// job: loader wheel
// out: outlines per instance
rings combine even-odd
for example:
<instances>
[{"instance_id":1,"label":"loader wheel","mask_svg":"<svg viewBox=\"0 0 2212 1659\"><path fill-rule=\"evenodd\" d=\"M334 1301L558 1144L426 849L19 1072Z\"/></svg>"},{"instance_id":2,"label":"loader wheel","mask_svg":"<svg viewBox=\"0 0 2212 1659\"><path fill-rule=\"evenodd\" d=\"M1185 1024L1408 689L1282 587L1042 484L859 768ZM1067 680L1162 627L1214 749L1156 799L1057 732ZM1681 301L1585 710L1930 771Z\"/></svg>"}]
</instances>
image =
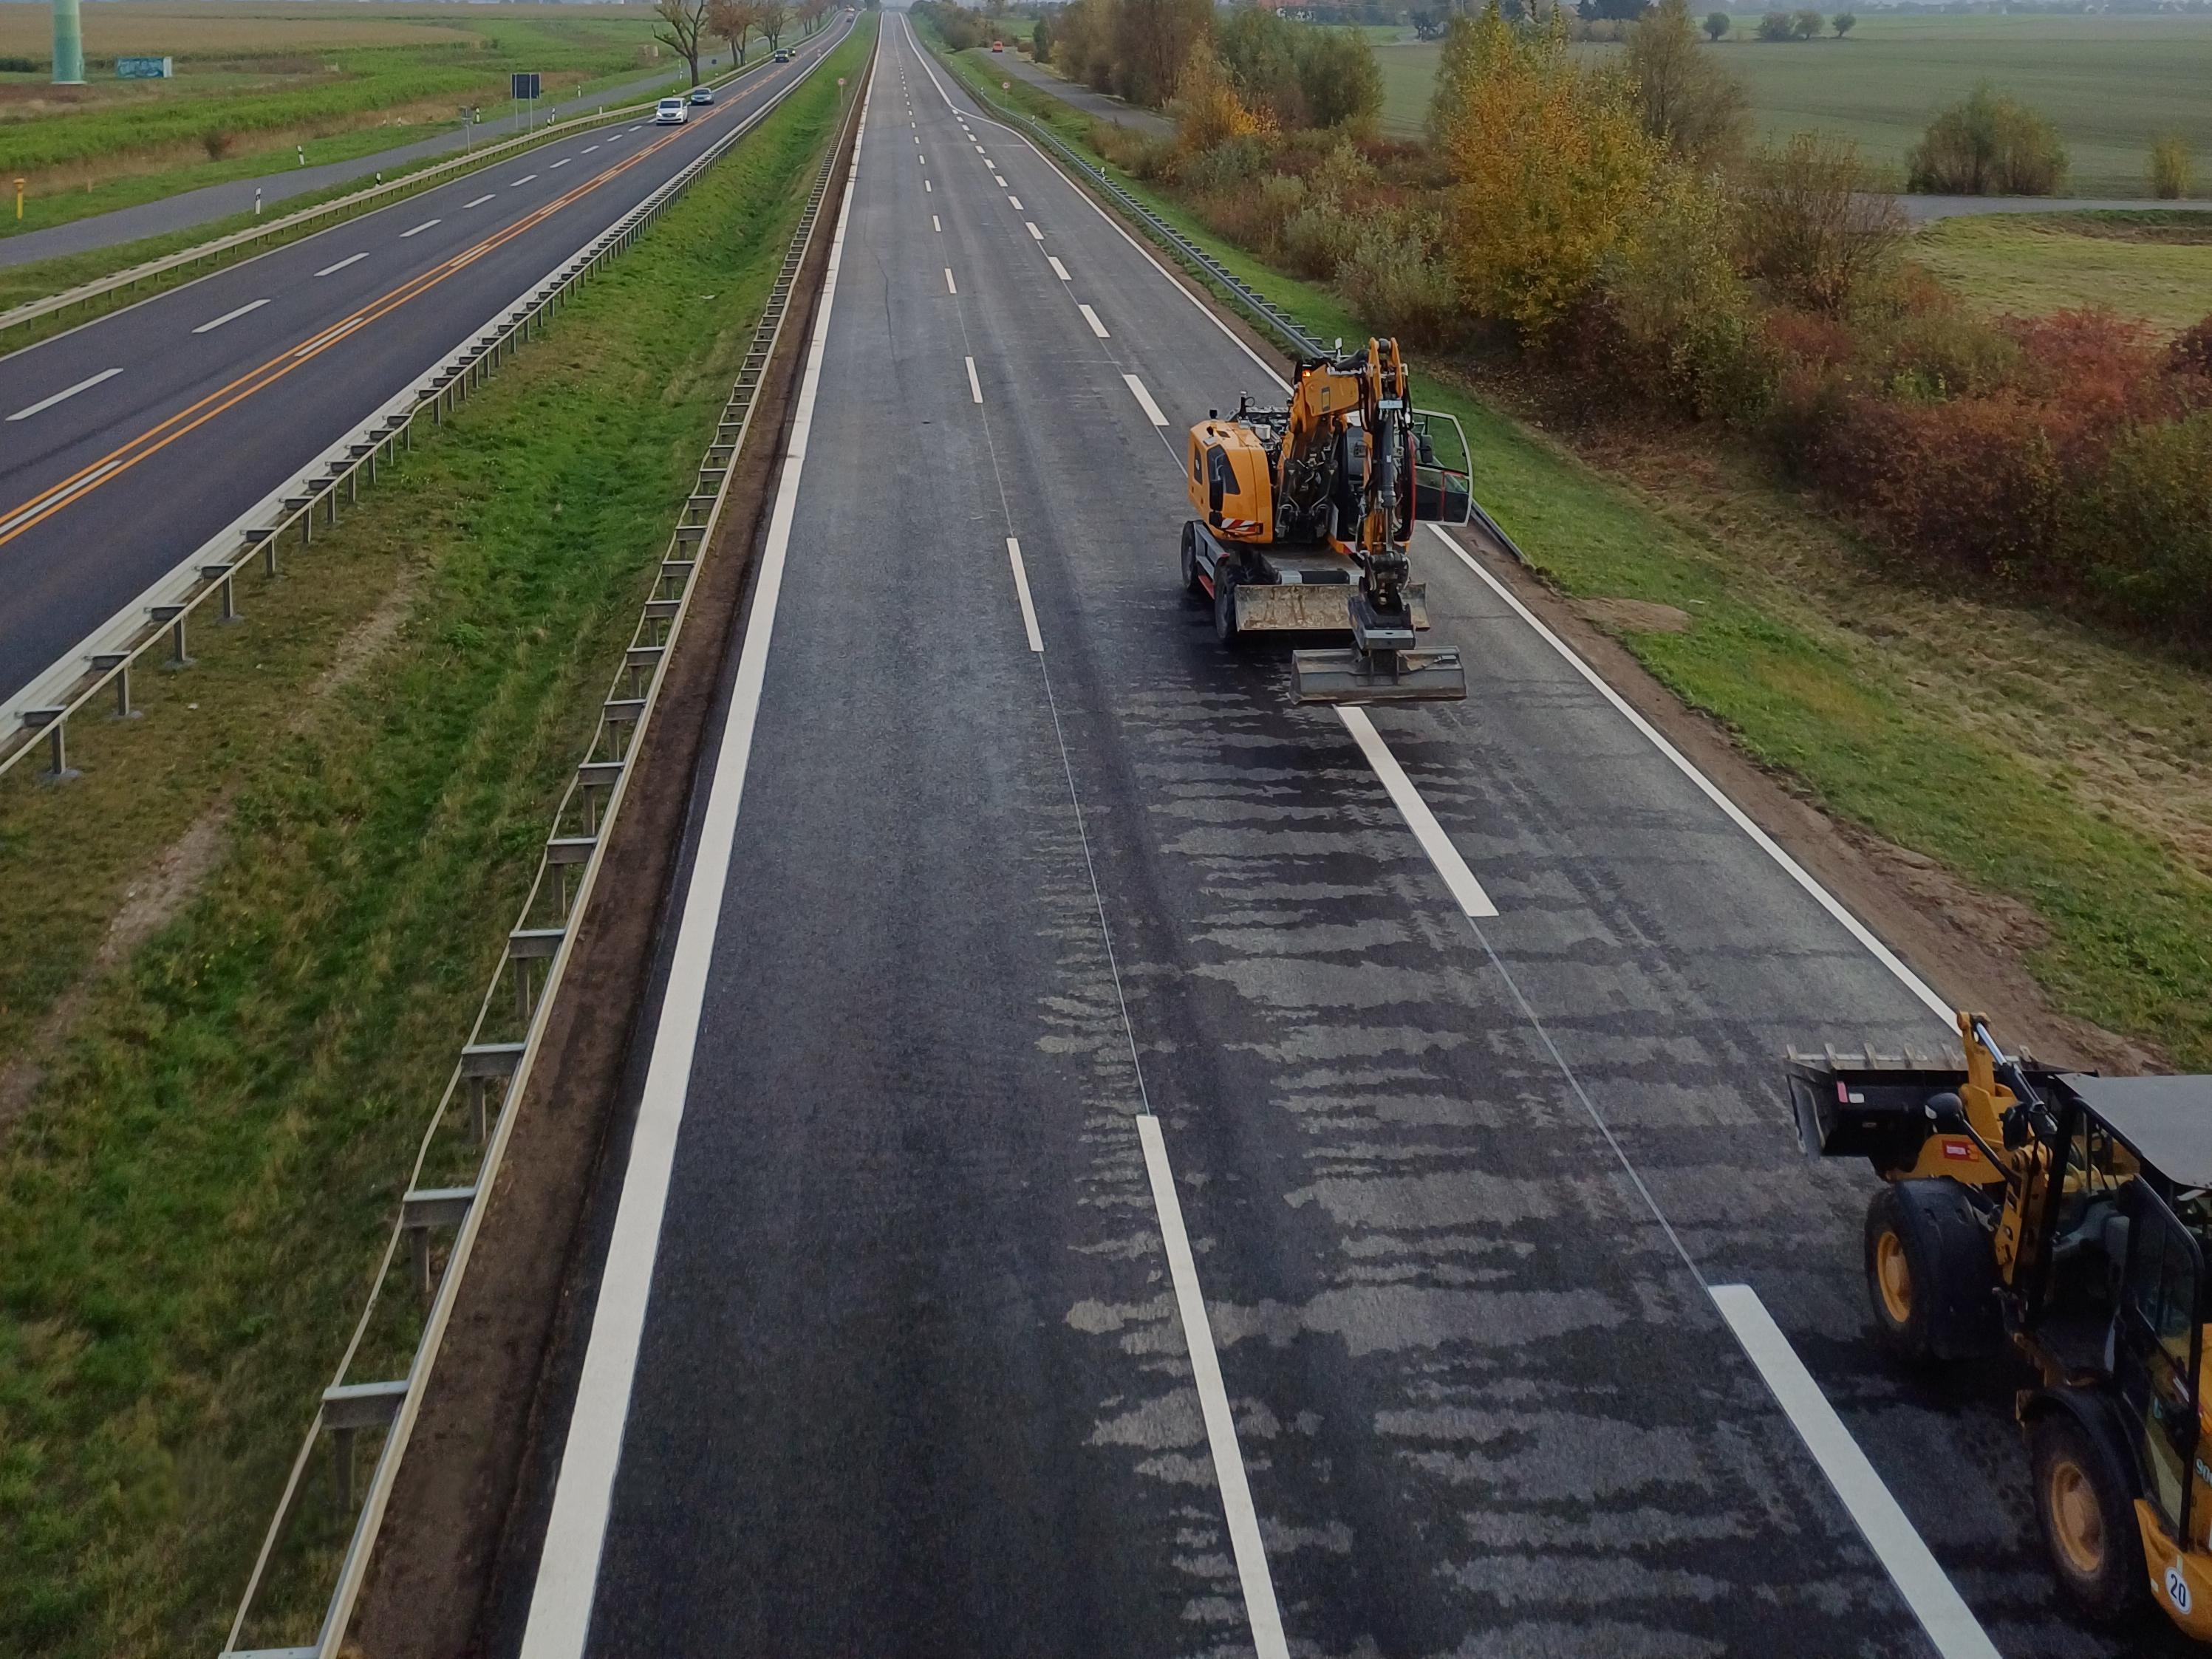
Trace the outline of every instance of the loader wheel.
<instances>
[{"instance_id":1,"label":"loader wheel","mask_svg":"<svg viewBox=\"0 0 2212 1659\"><path fill-rule=\"evenodd\" d=\"M1182 528L1180 556L1182 574L1188 593L1202 599L1207 596L1197 556L1196 535L1194 525L1187 521Z\"/></svg>"},{"instance_id":2,"label":"loader wheel","mask_svg":"<svg viewBox=\"0 0 2212 1659\"><path fill-rule=\"evenodd\" d=\"M1994 1260L1990 1241L1963 1188L1946 1178L1891 1183L1874 1197L1864 1225L1864 1267L1877 1333L1884 1346L1905 1361L1917 1365L1939 1360L1971 1360L1988 1358L2002 1349L2002 1337L1994 1293Z\"/></svg>"},{"instance_id":3,"label":"loader wheel","mask_svg":"<svg viewBox=\"0 0 2212 1659\"><path fill-rule=\"evenodd\" d=\"M1234 598L1237 581L1236 574L1225 558L1217 564L1214 574L1213 609L1215 630L1218 641L1224 646L1233 645L1238 638Z\"/></svg>"},{"instance_id":4,"label":"loader wheel","mask_svg":"<svg viewBox=\"0 0 2212 1659\"><path fill-rule=\"evenodd\" d=\"M2125 1480L2104 1444L2063 1409L2054 1409L2035 1421L2031 1430L2030 1451L2037 1514L2054 1571L2069 1595L2093 1619L2112 1621L2134 1613L2144 1601L2147 1572L2138 1525Z\"/></svg>"}]
</instances>

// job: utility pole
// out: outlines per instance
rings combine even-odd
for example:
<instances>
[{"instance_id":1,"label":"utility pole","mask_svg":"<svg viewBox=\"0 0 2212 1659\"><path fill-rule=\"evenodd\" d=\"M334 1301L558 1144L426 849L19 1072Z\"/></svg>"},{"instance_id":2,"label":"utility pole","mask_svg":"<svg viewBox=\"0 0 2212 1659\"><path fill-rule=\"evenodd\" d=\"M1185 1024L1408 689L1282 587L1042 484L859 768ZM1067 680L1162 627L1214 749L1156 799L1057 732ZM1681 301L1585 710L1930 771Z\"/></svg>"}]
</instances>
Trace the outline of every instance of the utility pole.
<instances>
[{"instance_id":1,"label":"utility pole","mask_svg":"<svg viewBox=\"0 0 2212 1659\"><path fill-rule=\"evenodd\" d=\"M52 0L53 51L52 82L58 85L77 85L85 84L79 0Z\"/></svg>"}]
</instances>

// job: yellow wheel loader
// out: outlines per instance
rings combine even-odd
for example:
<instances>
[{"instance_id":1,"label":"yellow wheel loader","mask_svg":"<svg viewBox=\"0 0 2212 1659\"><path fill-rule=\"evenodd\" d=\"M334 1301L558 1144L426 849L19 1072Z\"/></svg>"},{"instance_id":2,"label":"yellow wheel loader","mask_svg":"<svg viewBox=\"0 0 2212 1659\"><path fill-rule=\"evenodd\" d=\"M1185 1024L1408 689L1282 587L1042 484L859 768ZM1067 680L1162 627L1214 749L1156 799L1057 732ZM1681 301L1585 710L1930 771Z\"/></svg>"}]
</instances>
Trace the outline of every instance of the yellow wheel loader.
<instances>
[{"instance_id":1,"label":"yellow wheel loader","mask_svg":"<svg viewBox=\"0 0 2212 1659\"><path fill-rule=\"evenodd\" d=\"M1789 1054L1785 1066L1802 1145L1810 1156L1864 1156L1887 1184L1871 1200L1864 1231L1864 1267L1876 1333L1895 1356L1920 1366L1995 1358L2009 1346L2039 1379L2017 1394L2014 1410L2027 1440L2037 1516L2055 1573L2075 1603L2095 1619L2120 1620L2152 1600L2189 1636L2212 1642L2212 1441L2208 1441L2205 1326L2212 1317L2212 1076L2105 1079L2006 1057L1979 1014L1960 1014L1964 1068L1914 1056Z\"/></svg>"},{"instance_id":2,"label":"yellow wheel loader","mask_svg":"<svg viewBox=\"0 0 2212 1659\"><path fill-rule=\"evenodd\" d=\"M1473 506L1464 435L1454 417L1413 410L1409 375L1395 340L1370 340L1360 352L1300 360L1287 406L1261 409L1245 398L1226 420L1216 410L1188 432L1187 490L1196 516L1182 532L1182 576L1188 592L1212 605L1217 635L1225 646L1247 633L1350 630L1351 650L1298 650L1293 655L1295 699L1302 703L1464 699L1467 682L1457 650L1418 647L1418 634L1427 628L1424 585L1411 580L1407 546L1420 520L1465 524Z\"/></svg>"}]
</instances>

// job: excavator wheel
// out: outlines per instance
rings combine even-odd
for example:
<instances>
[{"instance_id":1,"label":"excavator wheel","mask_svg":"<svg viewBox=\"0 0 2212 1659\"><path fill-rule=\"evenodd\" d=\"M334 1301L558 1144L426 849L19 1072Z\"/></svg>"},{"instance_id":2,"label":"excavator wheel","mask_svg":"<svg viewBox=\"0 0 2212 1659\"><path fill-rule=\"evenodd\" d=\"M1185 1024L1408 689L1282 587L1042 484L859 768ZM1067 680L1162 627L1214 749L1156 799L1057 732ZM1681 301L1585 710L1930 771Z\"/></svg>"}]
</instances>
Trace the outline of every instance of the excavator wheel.
<instances>
[{"instance_id":1,"label":"excavator wheel","mask_svg":"<svg viewBox=\"0 0 2212 1659\"><path fill-rule=\"evenodd\" d=\"M1239 639L1235 605L1235 591L1238 582L1237 573L1227 558L1217 563L1214 574L1213 608L1215 633L1219 642L1224 646L1233 646Z\"/></svg>"},{"instance_id":2,"label":"excavator wheel","mask_svg":"<svg viewBox=\"0 0 2212 1659\"><path fill-rule=\"evenodd\" d=\"M2001 1351L2003 1338L1994 1293L1994 1258L1990 1241L1965 1191L1954 1182L1941 1178L1888 1183L1871 1200L1865 1224L1864 1267L1877 1334L1886 1347L1909 1364L1982 1359Z\"/></svg>"},{"instance_id":3,"label":"excavator wheel","mask_svg":"<svg viewBox=\"0 0 2212 1659\"><path fill-rule=\"evenodd\" d=\"M2064 1409L2052 1409L2034 1421L2030 1431L2030 1453L2036 1511L2053 1569L2070 1598L2090 1617L2103 1621L2121 1620L2135 1613L2144 1603L2147 1571L2139 1527L2125 1480L2106 1445Z\"/></svg>"},{"instance_id":4,"label":"excavator wheel","mask_svg":"<svg viewBox=\"0 0 2212 1659\"><path fill-rule=\"evenodd\" d=\"M1191 522L1186 520L1182 532L1180 556L1182 575L1187 592L1193 596L1202 599L1206 598L1206 589L1203 581L1197 556L1197 539L1195 527Z\"/></svg>"}]
</instances>

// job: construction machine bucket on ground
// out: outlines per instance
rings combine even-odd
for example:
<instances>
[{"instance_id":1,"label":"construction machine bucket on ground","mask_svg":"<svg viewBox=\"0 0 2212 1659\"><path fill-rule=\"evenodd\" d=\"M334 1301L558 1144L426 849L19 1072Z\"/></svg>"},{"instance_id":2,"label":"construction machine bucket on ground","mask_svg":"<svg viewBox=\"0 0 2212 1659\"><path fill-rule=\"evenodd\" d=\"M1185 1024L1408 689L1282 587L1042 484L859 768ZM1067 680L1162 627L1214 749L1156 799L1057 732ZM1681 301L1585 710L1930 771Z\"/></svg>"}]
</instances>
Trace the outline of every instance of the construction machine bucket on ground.
<instances>
[{"instance_id":1,"label":"construction machine bucket on ground","mask_svg":"<svg viewBox=\"0 0 2212 1659\"><path fill-rule=\"evenodd\" d=\"M1411 611L1378 614L1363 592L1354 594L1346 604L1354 642L1349 650L1300 650L1293 653L1294 700L1299 703L1355 703L1464 700L1467 695L1466 676L1458 650L1451 648L1419 648Z\"/></svg>"}]
</instances>

